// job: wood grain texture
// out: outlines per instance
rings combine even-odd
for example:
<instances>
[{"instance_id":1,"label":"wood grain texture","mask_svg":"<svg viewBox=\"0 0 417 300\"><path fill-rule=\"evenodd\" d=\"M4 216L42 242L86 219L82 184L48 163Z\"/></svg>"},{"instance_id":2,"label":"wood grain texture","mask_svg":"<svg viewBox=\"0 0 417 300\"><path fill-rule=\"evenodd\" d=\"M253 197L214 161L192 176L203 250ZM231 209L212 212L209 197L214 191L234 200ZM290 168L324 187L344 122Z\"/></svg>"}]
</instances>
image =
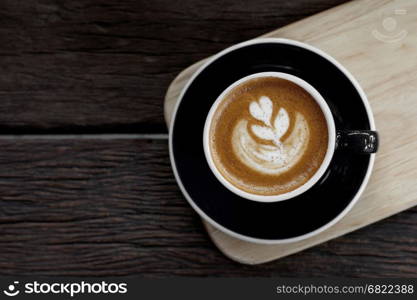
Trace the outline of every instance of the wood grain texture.
<instances>
[{"instance_id":1,"label":"wood grain texture","mask_svg":"<svg viewBox=\"0 0 417 300\"><path fill-rule=\"evenodd\" d=\"M191 276L256 276L319 277L333 276L374 277L414 277L417 271L416 238L417 210L414 208L364 229L274 262L255 266L241 265L224 257L210 241L199 219L182 196L173 177L168 157L167 142L162 140L44 140L0 140L0 275L102 276L137 275L148 277ZM342 0L282 1L273 0L245 1L224 0L220 3L201 0L166 1L54 0L19 1L5 0L0 2L0 133L166 132L162 116L162 105L165 89L178 72L190 64L233 44L256 36L346 1Z\"/></svg>"},{"instance_id":2,"label":"wood grain texture","mask_svg":"<svg viewBox=\"0 0 417 300\"><path fill-rule=\"evenodd\" d=\"M417 238L415 234L417 223L417 208L412 209L377 224L295 255L271 263L255 266L237 264L221 254L209 240L200 220L182 196L171 172L166 140L70 140L10 141L0 140L0 260L0 275L52 275L93 276L138 275L146 277L191 276L215 276L238 277L245 276L316 277L336 276L371 277L412 277L417 273Z\"/></svg>"},{"instance_id":3,"label":"wood grain texture","mask_svg":"<svg viewBox=\"0 0 417 300\"><path fill-rule=\"evenodd\" d=\"M417 96L417 37L416 26L417 2L406 0L390 1L356 0L269 33L264 36L290 38L309 43L329 53L352 72L364 89L372 106L381 142L373 174L368 187L360 200L344 218L331 228L311 238L296 243L276 245L262 245L245 242L229 236L207 224L206 228L214 242L225 255L241 263L256 264L270 261L294 253L355 230L414 206L417 204L417 152L417 108L415 100ZM202 62L201 61L183 71L173 82L166 95L165 119L170 120L173 107L183 86ZM392 15L397 18L397 31L385 32L381 22ZM377 39L374 34L374 30L384 33L388 38L384 40ZM405 37L400 39L395 38L402 29L406 33ZM407 12L398 16L394 15L397 8Z\"/></svg>"},{"instance_id":4,"label":"wood grain texture","mask_svg":"<svg viewBox=\"0 0 417 300\"><path fill-rule=\"evenodd\" d=\"M178 72L192 63L235 43L263 33L346 1L347 0L279 1L272 0L246 1L225 0L220 4L212 1L198 0L169 1L165 0L146 1L142 0L79 0L69 1L47 0L26 1L6 0L0 2L0 133L35 133L138 132L165 132L166 128L163 122L163 99L166 88Z\"/></svg>"}]
</instances>

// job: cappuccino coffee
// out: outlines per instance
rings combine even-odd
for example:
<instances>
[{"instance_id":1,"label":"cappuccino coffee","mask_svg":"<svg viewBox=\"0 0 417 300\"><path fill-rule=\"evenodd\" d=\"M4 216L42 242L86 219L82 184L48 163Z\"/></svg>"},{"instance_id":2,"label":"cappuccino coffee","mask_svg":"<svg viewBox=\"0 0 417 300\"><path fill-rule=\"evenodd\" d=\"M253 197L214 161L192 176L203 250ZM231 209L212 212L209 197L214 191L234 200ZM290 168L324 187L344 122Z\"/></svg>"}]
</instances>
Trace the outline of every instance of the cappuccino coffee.
<instances>
[{"instance_id":1,"label":"cappuccino coffee","mask_svg":"<svg viewBox=\"0 0 417 300\"><path fill-rule=\"evenodd\" d=\"M232 185L248 193L267 196L284 194L294 190L306 183L316 172L322 164L328 148L328 130L325 117L319 105L308 92L298 85L290 81L275 77L261 77L248 80L233 88L224 96L214 112L209 130L209 148L214 164L223 177Z\"/></svg>"}]
</instances>

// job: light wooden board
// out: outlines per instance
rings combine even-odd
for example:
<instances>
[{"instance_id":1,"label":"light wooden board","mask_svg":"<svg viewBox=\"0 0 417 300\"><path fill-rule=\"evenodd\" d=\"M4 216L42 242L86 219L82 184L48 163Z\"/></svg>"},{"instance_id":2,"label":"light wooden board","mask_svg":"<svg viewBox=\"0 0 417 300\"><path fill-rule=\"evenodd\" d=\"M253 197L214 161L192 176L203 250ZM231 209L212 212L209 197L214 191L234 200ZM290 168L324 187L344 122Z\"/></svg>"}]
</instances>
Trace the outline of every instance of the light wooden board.
<instances>
[{"instance_id":1,"label":"light wooden board","mask_svg":"<svg viewBox=\"0 0 417 300\"><path fill-rule=\"evenodd\" d=\"M247 264L257 264L270 261L302 250L342 235L417 205L417 0L356 0L334 8L274 31L264 36L290 38L308 43L329 53L345 66L357 79L367 94L375 117L376 127L380 134L381 143L369 184L361 198L351 211L340 221L329 229L311 238L295 243L275 245L262 245L245 242L229 236L207 224L205 226L212 240L225 255L236 261ZM174 106L182 89L191 76L204 61L200 61L181 72L168 88L165 100L165 120L169 124Z\"/></svg>"}]
</instances>

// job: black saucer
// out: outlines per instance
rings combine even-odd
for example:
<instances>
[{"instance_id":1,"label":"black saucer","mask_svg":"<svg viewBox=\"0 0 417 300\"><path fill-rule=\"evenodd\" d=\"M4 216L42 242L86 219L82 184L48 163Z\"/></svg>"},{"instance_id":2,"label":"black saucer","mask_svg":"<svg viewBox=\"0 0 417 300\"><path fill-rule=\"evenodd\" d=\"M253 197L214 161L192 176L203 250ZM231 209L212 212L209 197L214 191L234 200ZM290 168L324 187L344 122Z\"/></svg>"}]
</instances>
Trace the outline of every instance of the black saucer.
<instances>
[{"instance_id":1,"label":"black saucer","mask_svg":"<svg viewBox=\"0 0 417 300\"><path fill-rule=\"evenodd\" d=\"M241 198L228 190L215 178L206 161L202 144L203 129L207 114L211 106L221 92L238 79L254 73L269 71L285 72L300 77L316 88L327 102L333 114L337 130L350 129L372 130L372 121L369 116L363 99L351 79L332 62L311 50L284 42L274 42L265 40L261 43L245 45L218 57L203 69L192 81L184 93L175 115L171 130L171 157L178 182L190 203L200 215L217 227L236 236L262 242L271 242L289 239L295 239L307 235L328 225L343 214L362 188L372 164L370 155L358 155L336 150L328 170L312 188L303 194L292 199L273 203L262 203Z\"/></svg>"}]
</instances>

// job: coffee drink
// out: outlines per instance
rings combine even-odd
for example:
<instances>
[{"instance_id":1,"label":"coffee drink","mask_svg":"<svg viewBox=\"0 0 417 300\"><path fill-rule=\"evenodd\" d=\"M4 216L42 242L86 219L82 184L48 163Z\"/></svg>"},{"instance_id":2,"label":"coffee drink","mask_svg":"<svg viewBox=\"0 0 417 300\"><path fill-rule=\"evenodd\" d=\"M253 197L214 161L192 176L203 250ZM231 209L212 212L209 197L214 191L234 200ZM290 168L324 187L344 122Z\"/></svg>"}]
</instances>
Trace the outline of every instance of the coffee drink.
<instances>
[{"instance_id":1,"label":"coffee drink","mask_svg":"<svg viewBox=\"0 0 417 300\"><path fill-rule=\"evenodd\" d=\"M263 195L278 195L290 192L305 184L317 171L323 162L328 146L328 129L325 117L320 107L313 97L303 88L291 81L271 76L250 79L232 88L223 98L213 114L209 131L209 148L214 163L217 169L228 182L239 189L252 194Z\"/></svg>"}]
</instances>

